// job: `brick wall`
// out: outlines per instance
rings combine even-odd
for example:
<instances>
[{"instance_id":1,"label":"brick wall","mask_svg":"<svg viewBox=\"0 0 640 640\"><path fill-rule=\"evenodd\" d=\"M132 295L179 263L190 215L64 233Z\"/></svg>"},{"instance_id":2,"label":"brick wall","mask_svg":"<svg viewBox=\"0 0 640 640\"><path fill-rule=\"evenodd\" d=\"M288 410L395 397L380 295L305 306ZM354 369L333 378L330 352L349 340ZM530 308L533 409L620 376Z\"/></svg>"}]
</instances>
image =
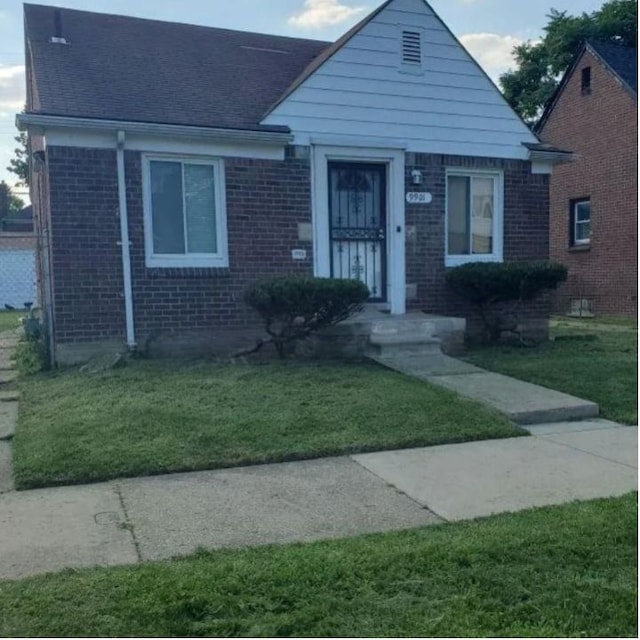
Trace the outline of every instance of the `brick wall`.
<instances>
[{"instance_id":1,"label":"brick wall","mask_svg":"<svg viewBox=\"0 0 640 640\"><path fill-rule=\"evenodd\" d=\"M556 298L556 311L569 312L571 299L585 298L590 301L595 315L637 315L637 101L588 50L579 62L541 133L542 140L575 152L576 162L558 167L554 172L551 184L551 225L550 242L552 259L569 266L569 279ZM570 249L569 223L570 200L586 197L591 198L591 214L592 232L590 246ZM581 71L591 66L591 94L581 95Z\"/></svg>"},{"instance_id":2,"label":"brick wall","mask_svg":"<svg viewBox=\"0 0 640 640\"><path fill-rule=\"evenodd\" d=\"M426 205L407 205L406 214L407 236L407 284L417 284L417 299L408 301L409 308L439 314L473 316L472 310L457 296L448 290L445 281L445 207L446 167L463 167L471 169L495 169L504 171L504 257L505 261L520 260L547 260L549 255L548 236L549 177L545 175L531 174L531 166L529 162L436 155L407 154L406 191L416 190L411 181L411 172L416 169L423 173L425 188L433 195L433 203ZM544 316L548 313L548 302L544 298L539 303L529 308L529 315Z\"/></svg>"},{"instance_id":3,"label":"brick wall","mask_svg":"<svg viewBox=\"0 0 640 640\"><path fill-rule=\"evenodd\" d=\"M312 273L312 243L299 241L299 223L311 223L310 168L307 150L290 148L284 161L274 161L230 158L225 160L229 269L147 269L145 262L141 154L133 151L125 154L135 325L139 345L151 338L191 339L190 335L226 336L236 331L246 341L258 320L242 300L247 287L260 278L294 272ZM47 156L50 195L56 339L59 345L105 340L124 341L125 327L116 162L116 151L107 150L48 147ZM407 205L407 282L417 284L417 297L408 307L438 314L469 315L470 310L447 290L444 280L444 205L446 167L492 168L505 171L505 259L545 259L548 254L548 176L532 175L527 162L409 154L407 158L407 190L412 190L410 174L415 167L424 173L426 185L435 198L430 205ZM306 249L307 260L293 261L291 249ZM531 310L532 315L545 315L544 303Z\"/></svg>"},{"instance_id":4,"label":"brick wall","mask_svg":"<svg viewBox=\"0 0 640 640\"><path fill-rule=\"evenodd\" d=\"M136 331L139 344L151 337L158 338L199 330L214 333L218 329L234 329L256 326L256 318L243 302L243 293L252 282L271 275L295 272L311 272L312 244L298 240L298 223L311 221L309 160L296 158L292 148L284 161L225 159L227 214L230 268L226 269L148 269L145 264L141 153L125 152L125 164L132 267L133 297ZM51 147L48 151L51 199L56 336L59 343L107 339L124 339L124 309L116 163L116 151ZM307 249L307 260L293 261L291 251L298 248Z\"/></svg>"},{"instance_id":5,"label":"brick wall","mask_svg":"<svg viewBox=\"0 0 640 640\"><path fill-rule=\"evenodd\" d=\"M99 340L115 338L124 340L124 312L122 267L118 210L116 151L53 146L47 149L47 164L49 180L49 200L52 252L52 267L56 340L60 343Z\"/></svg>"}]
</instances>

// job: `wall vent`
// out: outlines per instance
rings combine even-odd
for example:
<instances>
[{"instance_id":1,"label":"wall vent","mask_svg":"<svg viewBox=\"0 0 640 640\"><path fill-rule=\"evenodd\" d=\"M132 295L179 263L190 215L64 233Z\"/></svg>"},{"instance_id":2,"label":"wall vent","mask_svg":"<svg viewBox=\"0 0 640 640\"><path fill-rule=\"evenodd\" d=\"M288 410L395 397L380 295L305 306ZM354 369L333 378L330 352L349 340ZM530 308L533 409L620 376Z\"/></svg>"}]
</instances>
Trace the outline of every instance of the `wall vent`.
<instances>
[{"instance_id":1,"label":"wall vent","mask_svg":"<svg viewBox=\"0 0 640 640\"><path fill-rule=\"evenodd\" d=\"M402 33L402 60L404 64L421 65L422 63L422 38L421 33L417 31L403 30Z\"/></svg>"}]
</instances>

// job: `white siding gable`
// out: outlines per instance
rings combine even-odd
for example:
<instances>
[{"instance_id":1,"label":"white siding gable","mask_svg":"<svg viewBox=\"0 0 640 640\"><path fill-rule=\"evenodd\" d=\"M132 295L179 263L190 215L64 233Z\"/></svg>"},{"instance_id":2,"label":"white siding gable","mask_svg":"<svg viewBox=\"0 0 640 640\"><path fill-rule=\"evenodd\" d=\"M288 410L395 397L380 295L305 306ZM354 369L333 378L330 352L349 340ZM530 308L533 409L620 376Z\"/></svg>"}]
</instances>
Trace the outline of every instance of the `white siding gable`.
<instances>
[{"instance_id":1,"label":"white siding gable","mask_svg":"<svg viewBox=\"0 0 640 640\"><path fill-rule=\"evenodd\" d=\"M354 144L396 147L405 147L408 151L472 156L527 159L528 153L521 143L538 141L508 105L498 90L435 14L424 0L394 0L316 70L263 120L263 125L288 125L294 134L296 144L304 145L329 140L334 145L344 138ZM423 66L403 64L403 31L420 32Z\"/></svg>"}]
</instances>

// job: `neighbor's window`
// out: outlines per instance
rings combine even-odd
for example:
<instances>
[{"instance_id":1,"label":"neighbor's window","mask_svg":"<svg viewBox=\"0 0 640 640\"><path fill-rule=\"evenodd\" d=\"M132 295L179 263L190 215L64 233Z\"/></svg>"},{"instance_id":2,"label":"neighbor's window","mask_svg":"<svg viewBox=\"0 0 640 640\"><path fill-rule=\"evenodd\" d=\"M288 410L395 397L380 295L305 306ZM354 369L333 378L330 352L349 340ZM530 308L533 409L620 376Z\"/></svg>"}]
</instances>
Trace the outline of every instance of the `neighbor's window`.
<instances>
[{"instance_id":1,"label":"neighbor's window","mask_svg":"<svg viewBox=\"0 0 640 640\"><path fill-rule=\"evenodd\" d=\"M485 172L462 173L457 171L448 171L447 178L447 246L446 262L449 267L466 262L481 261L502 261L502 174Z\"/></svg>"},{"instance_id":2,"label":"neighbor's window","mask_svg":"<svg viewBox=\"0 0 640 640\"><path fill-rule=\"evenodd\" d=\"M591 93L591 67L586 67L582 69L581 76L581 91L583 95Z\"/></svg>"},{"instance_id":3,"label":"neighbor's window","mask_svg":"<svg viewBox=\"0 0 640 640\"><path fill-rule=\"evenodd\" d=\"M589 245L591 237L591 224L590 199L573 200L571 204L570 223L570 242L572 246Z\"/></svg>"},{"instance_id":4,"label":"neighbor's window","mask_svg":"<svg viewBox=\"0 0 640 640\"><path fill-rule=\"evenodd\" d=\"M226 225L223 169L222 160L195 160L147 157L145 161L145 228L148 266L169 267L211 267L228 266L226 239Z\"/></svg>"}]
</instances>

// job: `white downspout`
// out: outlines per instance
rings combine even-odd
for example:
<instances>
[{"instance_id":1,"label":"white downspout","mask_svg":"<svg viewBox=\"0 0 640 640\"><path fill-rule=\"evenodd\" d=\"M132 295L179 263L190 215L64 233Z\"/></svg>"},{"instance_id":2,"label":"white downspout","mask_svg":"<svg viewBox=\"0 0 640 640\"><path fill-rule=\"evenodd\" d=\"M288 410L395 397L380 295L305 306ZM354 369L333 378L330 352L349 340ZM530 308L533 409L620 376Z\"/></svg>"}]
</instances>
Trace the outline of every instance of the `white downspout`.
<instances>
[{"instance_id":1,"label":"white downspout","mask_svg":"<svg viewBox=\"0 0 640 640\"><path fill-rule=\"evenodd\" d=\"M123 271L126 329L127 347L132 350L136 347L133 307L133 300L131 270L130 247L128 224L128 219L124 157L125 135L124 131L117 131L117 165L120 225Z\"/></svg>"}]
</instances>

